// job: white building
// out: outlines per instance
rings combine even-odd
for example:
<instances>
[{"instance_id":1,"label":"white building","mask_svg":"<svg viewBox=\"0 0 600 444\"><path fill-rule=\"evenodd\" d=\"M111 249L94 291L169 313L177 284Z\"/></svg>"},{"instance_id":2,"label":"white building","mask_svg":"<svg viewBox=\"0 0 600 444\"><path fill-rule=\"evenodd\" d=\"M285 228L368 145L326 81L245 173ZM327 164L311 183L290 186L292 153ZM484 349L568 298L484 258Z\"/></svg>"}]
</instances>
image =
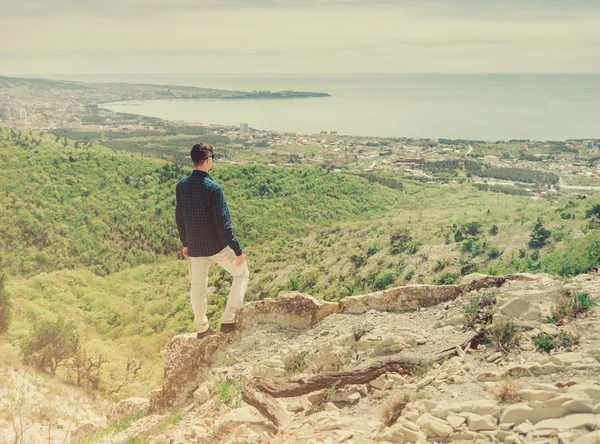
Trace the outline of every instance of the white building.
<instances>
[{"instance_id":1,"label":"white building","mask_svg":"<svg viewBox=\"0 0 600 444\"><path fill-rule=\"evenodd\" d=\"M240 126L240 133L243 134L248 134L249 132L249 128L248 123L241 123Z\"/></svg>"},{"instance_id":2,"label":"white building","mask_svg":"<svg viewBox=\"0 0 600 444\"><path fill-rule=\"evenodd\" d=\"M499 159L498 156L491 155L487 155L483 157L483 162L488 165L496 165L499 163Z\"/></svg>"}]
</instances>

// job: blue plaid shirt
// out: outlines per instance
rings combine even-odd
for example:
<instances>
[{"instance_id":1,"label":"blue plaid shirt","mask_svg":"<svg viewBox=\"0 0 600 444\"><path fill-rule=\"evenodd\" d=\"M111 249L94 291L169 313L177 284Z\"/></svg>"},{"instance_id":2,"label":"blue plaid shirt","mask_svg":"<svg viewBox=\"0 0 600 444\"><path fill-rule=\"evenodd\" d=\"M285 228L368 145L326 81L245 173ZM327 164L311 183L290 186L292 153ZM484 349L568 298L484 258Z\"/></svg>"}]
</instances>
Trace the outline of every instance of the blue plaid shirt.
<instances>
[{"instance_id":1,"label":"blue plaid shirt","mask_svg":"<svg viewBox=\"0 0 600 444\"><path fill-rule=\"evenodd\" d=\"M211 256L221 251L227 246L231 247L237 256L242 255L242 249L232 229L229 211L221 188L208 173L194 170L191 175L179 181L176 187L176 220L180 238L190 257L206 257Z\"/></svg>"}]
</instances>

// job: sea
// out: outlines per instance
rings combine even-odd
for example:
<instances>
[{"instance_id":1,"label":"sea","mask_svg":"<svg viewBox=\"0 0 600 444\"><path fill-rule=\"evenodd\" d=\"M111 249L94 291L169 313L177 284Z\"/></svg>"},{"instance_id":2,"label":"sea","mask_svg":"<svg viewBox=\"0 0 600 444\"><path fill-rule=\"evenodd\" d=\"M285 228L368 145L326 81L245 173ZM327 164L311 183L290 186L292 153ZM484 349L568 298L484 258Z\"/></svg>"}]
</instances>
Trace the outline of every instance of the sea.
<instances>
[{"instance_id":1,"label":"sea","mask_svg":"<svg viewBox=\"0 0 600 444\"><path fill-rule=\"evenodd\" d=\"M600 138L600 74L432 74L381 73L377 74L110 74L48 75L44 78L97 82L118 82L192 86L243 91L263 90L278 91L286 90L329 93L331 97L278 100L165 100L120 102L102 105L114 111L133 113L176 121L233 125L247 123L254 129L311 134L334 131L347 135L392 137L461 139L494 141L516 139L555 140Z\"/></svg>"}]
</instances>

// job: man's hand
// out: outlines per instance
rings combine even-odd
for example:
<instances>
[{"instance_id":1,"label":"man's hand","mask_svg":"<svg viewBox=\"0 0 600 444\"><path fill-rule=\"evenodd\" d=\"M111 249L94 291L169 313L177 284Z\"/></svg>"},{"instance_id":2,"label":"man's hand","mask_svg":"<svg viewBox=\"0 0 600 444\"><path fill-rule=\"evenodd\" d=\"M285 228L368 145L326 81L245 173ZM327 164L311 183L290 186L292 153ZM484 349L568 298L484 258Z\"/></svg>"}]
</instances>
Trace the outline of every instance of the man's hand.
<instances>
[{"instance_id":1,"label":"man's hand","mask_svg":"<svg viewBox=\"0 0 600 444\"><path fill-rule=\"evenodd\" d=\"M185 258L188 259L189 259L188 252L188 247L183 247L182 251Z\"/></svg>"},{"instance_id":2,"label":"man's hand","mask_svg":"<svg viewBox=\"0 0 600 444\"><path fill-rule=\"evenodd\" d=\"M237 259L236 266L241 266L245 261L245 255L243 253L239 256L237 256Z\"/></svg>"}]
</instances>

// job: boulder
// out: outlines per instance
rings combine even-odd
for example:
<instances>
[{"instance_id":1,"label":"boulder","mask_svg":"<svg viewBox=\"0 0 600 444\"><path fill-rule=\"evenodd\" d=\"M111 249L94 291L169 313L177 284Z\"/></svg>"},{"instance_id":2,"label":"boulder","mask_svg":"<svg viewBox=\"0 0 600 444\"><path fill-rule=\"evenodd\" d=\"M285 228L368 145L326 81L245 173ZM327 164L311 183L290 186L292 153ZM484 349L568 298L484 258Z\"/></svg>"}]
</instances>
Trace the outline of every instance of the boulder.
<instances>
[{"instance_id":1,"label":"boulder","mask_svg":"<svg viewBox=\"0 0 600 444\"><path fill-rule=\"evenodd\" d=\"M240 331L244 331L253 325L266 323L269 324L274 324L284 328L306 329L315 325L322 319L338 311L338 304L318 300L308 295L296 292L278 296L277 298L251 302L242 306L236 313L236 328Z\"/></svg>"},{"instance_id":2,"label":"boulder","mask_svg":"<svg viewBox=\"0 0 600 444\"><path fill-rule=\"evenodd\" d=\"M140 416L144 416L149 412L150 402L148 398L127 398L129 399L122 400L111 406L107 414L107 421L112 424L117 423L128 417L139 415Z\"/></svg>"},{"instance_id":3,"label":"boulder","mask_svg":"<svg viewBox=\"0 0 600 444\"><path fill-rule=\"evenodd\" d=\"M561 430L566 429L583 429L581 428L595 429L599 423L599 419L597 415L589 414L576 414L572 415L568 415L561 418L546 419L535 424L532 430L549 429Z\"/></svg>"},{"instance_id":4,"label":"boulder","mask_svg":"<svg viewBox=\"0 0 600 444\"><path fill-rule=\"evenodd\" d=\"M207 369L212 362L217 352L225 348L230 335L209 336L203 339L196 339L195 334L177 335L167 343L165 352L164 377L162 390L153 390L150 395L150 413L160 412L167 408L180 406L187 401L203 380Z\"/></svg>"},{"instance_id":5,"label":"boulder","mask_svg":"<svg viewBox=\"0 0 600 444\"><path fill-rule=\"evenodd\" d=\"M101 427L96 423L92 422L82 422L70 435L70 442L74 444L85 443L88 439L91 436L100 430Z\"/></svg>"},{"instance_id":6,"label":"boulder","mask_svg":"<svg viewBox=\"0 0 600 444\"><path fill-rule=\"evenodd\" d=\"M486 415L482 416L478 414L474 413L466 413L462 415L466 417L466 419L468 428L472 431L493 430L496 428L497 423L497 419L490 415Z\"/></svg>"},{"instance_id":7,"label":"boulder","mask_svg":"<svg viewBox=\"0 0 600 444\"><path fill-rule=\"evenodd\" d=\"M453 428L446 422L442 420L438 419L427 413L423 413L415 423L426 433L428 437L432 438L439 437L447 437L453 432Z\"/></svg>"}]
</instances>

